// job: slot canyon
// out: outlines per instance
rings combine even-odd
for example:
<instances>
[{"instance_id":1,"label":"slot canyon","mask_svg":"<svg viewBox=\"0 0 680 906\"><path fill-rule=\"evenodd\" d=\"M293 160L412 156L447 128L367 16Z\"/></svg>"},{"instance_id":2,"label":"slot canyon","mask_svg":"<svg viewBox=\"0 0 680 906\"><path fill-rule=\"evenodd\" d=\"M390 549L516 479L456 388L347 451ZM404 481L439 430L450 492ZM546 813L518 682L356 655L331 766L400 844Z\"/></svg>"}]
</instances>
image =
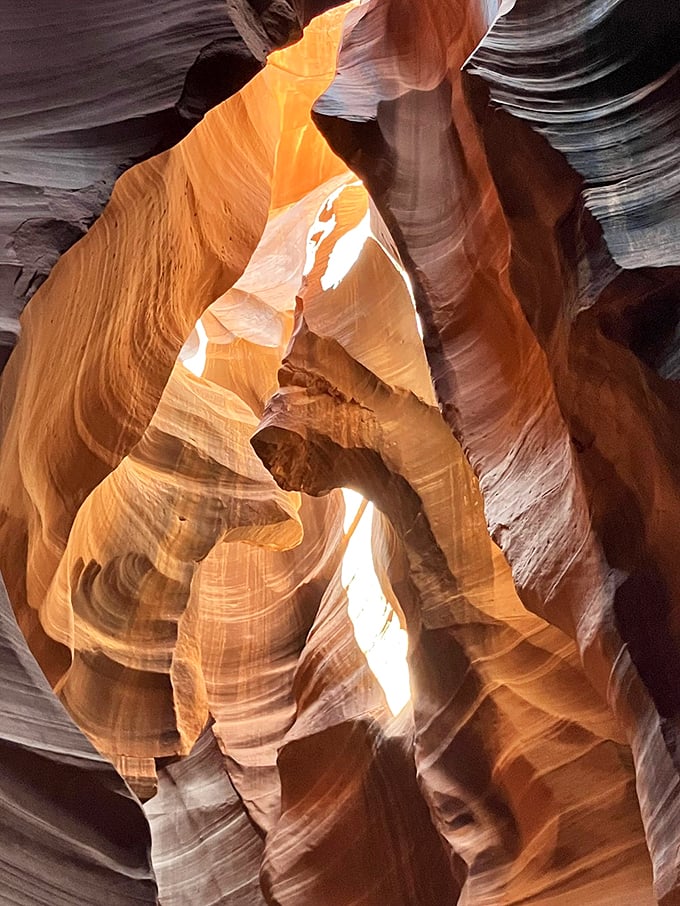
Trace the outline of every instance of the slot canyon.
<instances>
[{"instance_id":1,"label":"slot canyon","mask_svg":"<svg viewBox=\"0 0 680 906\"><path fill-rule=\"evenodd\" d=\"M0 169L0 906L680 906L680 327L680 4L671 0L72 0L4 1Z\"/></svg>"}]
</instances>

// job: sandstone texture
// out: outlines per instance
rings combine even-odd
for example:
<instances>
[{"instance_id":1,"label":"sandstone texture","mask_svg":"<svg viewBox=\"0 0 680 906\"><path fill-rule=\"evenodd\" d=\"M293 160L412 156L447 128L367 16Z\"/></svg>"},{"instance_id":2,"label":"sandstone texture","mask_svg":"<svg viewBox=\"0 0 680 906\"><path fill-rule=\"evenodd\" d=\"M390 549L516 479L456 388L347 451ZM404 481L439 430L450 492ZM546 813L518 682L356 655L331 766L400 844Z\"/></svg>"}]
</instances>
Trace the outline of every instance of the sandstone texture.
<instances>
[{"instance_id":1,"label":"sandstone texture","mask_svg":"<svg viewBox=\"0 0 680 906\"><path fill-rule=\"evenodd\" d=\"M0 810L0 905L156 903L171 906L665 906L680 904L680 581L677 535L680 473L680 17L664 0L422 1L182 0L18 5L6 15L0 145Z\"/></svg>"}]
</instances>

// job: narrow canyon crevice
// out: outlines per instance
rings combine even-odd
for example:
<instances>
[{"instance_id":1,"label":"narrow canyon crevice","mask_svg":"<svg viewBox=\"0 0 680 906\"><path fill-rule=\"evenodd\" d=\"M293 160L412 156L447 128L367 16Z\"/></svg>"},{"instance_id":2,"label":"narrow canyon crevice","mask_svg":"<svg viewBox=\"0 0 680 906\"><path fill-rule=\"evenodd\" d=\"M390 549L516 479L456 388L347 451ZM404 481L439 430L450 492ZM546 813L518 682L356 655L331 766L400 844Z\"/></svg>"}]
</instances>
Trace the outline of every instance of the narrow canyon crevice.
<instances>
[{"instance_id":1,"label":"narrow canyon crevice","mask_svg":"<svg viewBox=\"0 0 680 906\"><path fill-rule=\"evenodd\" d=\"M678 569L680 296L678 15L663 2L387 0L341 3L298 0L179 0L146 6L110 0L96 5L17 7L0 27L7 35L0 158L0 681L0 903L12 906L156 903L166 906L669 906L680 903L680 573Z\"/></svg>"}]
</instances>

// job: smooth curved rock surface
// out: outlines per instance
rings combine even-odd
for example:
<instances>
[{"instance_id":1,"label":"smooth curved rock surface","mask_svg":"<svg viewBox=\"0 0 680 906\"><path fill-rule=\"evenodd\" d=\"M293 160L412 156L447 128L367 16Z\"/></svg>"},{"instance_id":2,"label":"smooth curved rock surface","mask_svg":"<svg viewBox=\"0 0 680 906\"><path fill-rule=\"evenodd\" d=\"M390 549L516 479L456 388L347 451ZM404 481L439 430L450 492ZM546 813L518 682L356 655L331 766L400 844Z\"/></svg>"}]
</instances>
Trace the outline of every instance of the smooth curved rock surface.
<instances>
[{"instance_id":1,"label":"smooth curved rock surface","mask_svg":"<svg viewBox=\"0 0 680 906\"><path fill-rule=\"evenodd\" d=\"M405 29L396 3L369 3L353 13L340 56L338 78L317 105L317 121L333 145L365 179L396 241L413 283L428 360L443 413L478 475L491 534L506 554L524 604L574 637L589 677L627 729L636 764L637 789L654 865L657 896L673 903L677 893L676 835L679 782L675 762L675 706L664 690L674 673L672 599L675 569L661 552L664 514L675 509L674 452L666 442L674 418L675 390L657 380L635 355L603 337L598 323L587 310L603 296L616 299L617 269L580 205L578 176L527 127L494 113L479 100L479 90L458 73L488 25L483 11L457 15L447 7L424 4L421 15L436 24L438 53L426 54L425 30ZM633 294L641 309L647 299L641 272L631 271ZM650 482L670 502L657 510L649 507ZM622 406L635 408L633 433L623 428ZM370 66L373 91L361 91ZM646 449L645 470L636 455ZM669 274L658 285L674 286Z\"/></svg>"},{"instance_id":2,"label":"smooth curved rock surface","mask_svg":"<svg viewBox=\"0 0 680 906\"><path fill-rule=\"evenodd\" d=\"M1 155L2 197L0 204L0 317L3 357L8 354L19 328L17 316L64 251L82 237L108 201L115 180L131 165L170 147L187 133L206 111L242 87L262 66L248 50L220 0L176 1L144 5L117 2L78 3L62 8L46 2L8 7L2 26L5 41L1 76L3 86Z\"/></svg>"},{"instance_id":3,"label":"smooth curved rock surface","mask_svg":"<svg viewBox=\"0 0 680 906\"><path fill-rule=\"evenodd\" d=\"M404 615L409 631L415 736L415 761L422 791L439 832L450 847L451 859L462 858L467 866L460 902L577 902L581 896L622 898L634 890L637 902L651 902L649 867L635 794L632 758L619 730L583 674L575 646L561 632L524 610L514 591L506 563L485 530L479 488L429 393L423 401L415 390L427 388L427 374L406 282L386 250L367 232L359 237L359 248L351 268L334 283L327 282L330 258L344 240L329 233L317 247L315 261L302 292L297 324L279 376L281 390L271 399L253 445L280 483L318 494L350 482L373 500L389 519L378 523L375 543L387 596ZM347 237L367 204L361 193L353 205L351 185L322 211L338 232L349 219ZM360 347L364 321L389 325L396 337L371 355ZM591 798L578 779L584 774L600 777L598 791L611 784L609 795ZM359 286L383 286L383 295L373 294L370 312L363 310ZM570 695L569 720L558 712ZM521 745L513 736L518 725L525 727ZM608 827L608 845L601 843L601 827ZM561 864L561 851L569 851L569 864ZM372 280L365 273L372 262Z\"/></svg>"},{"instance_id":4,"label":"smooth curved rock surface","mask_svg":"<svg viewBox=\"0 0 680 906\"><path fill-rule=\"evenodd\" d=\"M208 906L265 906L259 883L259 873L263 850L263 843L223 768L223 761L212 729L208 727L187 757L165 765L158 770L158 792L145 806L153 840L153 861L159 887L159 901L166 906L183 906L192 902Z\"/></svg>"},{"instance_id":5,"label":"smooth curved rock surface","mask_svg":"<svg viewBox=\"0 0 680 906\"><path fill-rule=\"evenodd\" d=\"M216 546L251 544L280 550L300 543L303 529L297 513L300 501L279 491L252 452L248 439L258 423L253 413L235 394L194 376L178 365L142 440L110 476L93 491L78 512L64 554L41 609L42 624L51 637L70 648L72 664L58 688L70 712L99 749L117 762L119 758L149 758L188 753L208 717L205 677L198 662L199 632L186 610L200 564ZM182 415L191 410L190 421Z\"/></svg>"},{"instance_id":6,"label":"smooth curved rock surface","mask_svg":"<svg viewBox=\"0 0 680 906\"><path fill-rule=\"evenodd\" d=\"M492 102L536 127L585 179L585 202L602 226L608 247L617 263L625 268L680 265L680 179L678 175L678 148L680 136L680 9L664 0L648 2L550 2L540 9L526 0L518 0L497 19L468 62L467 69L490 83Z\"/></svg>"},{"instance_id":7,"label":"smooth curved rock surface","mask_svg":"<svg viewBox=\"0 0 680 906\"><path fill-rule=\"evenodd\" d=\"M0 565L27 648L11 620L5 632L6 663L24 672L8 679L7 734L21 728L22 762L11 761L8 803L30 791L24 850L66 862L28 863L40 885L59 883L62 902L95 902L93 879L124 879L118 895L155 900L148 841L164 906L215 902L277 906L591 906L680 903L678 745L677 409L679 277L673 237L677 170L675 13L655 3L637 33L620 27L641 15L640 3L517 3L374 0L325 12L282 50L327 3L231 1L223 7L170 5L166 22L178 55L163 40L129 72L110 79L100 107L110 128L93 137L89 104L41 105L21 160L40 188L60 161L97 170L99 205L123 160L147 158L123 174L93 225L89 189L56 225L26 227L23 249L46 279L22 315L22 336L0 382ZM129 143L109 105L123 82L139 79L158 60L158 108L195 127L181 139L136 119ZM45 728L25 719L27 696L56 720L60 770L69 771L69 834L54 841L56 791L46 781ZM106 785L94 835L83 812L90 755ZM138 33L140 51L164 23L139 10L107 35ZM91 742L146 802L144 808L67 720L58 696ZM201 44L195 65L181 55L215 28L227 28L229 47ZM41 173L35 150L47 112L54 116ZM101 10L83 25L82 55L90 53ZM366 498L354 517L344 509L340 487ZM132 108L154 90L149 79L124 99ZM132 831L122 844L117 830L121 800ZM59 128L72 114L84 120L78 136ZM166 99L179 74L188 73L178 101ZM34 902L18 882L7 903ZM44 40L46 30L16 32L19 42Z\"/></svg>"},{"instance_id":8,"label":"smooth curved rock surface","mask_svg":"<svg viewBox=\"0 0 680 906\"><path fill-rule=\"evenodd\" d=\"M193 590L186 620L196 620L209 710L215 721L214 732L220 746L230 778L247 808L250 819L266 834L280 818L280 778L276 767L278 751L295 718L294 675L320 603L339 566L343 507L335 496L326 500L303 499L300 515L305 534L302 544L293 550L277 552L244 545L219 544L201 565Z\"/></svg>"},{"instance_id":9,"label":"smooth curved rock surface","mask_svg":"<svg viewBox=\"0 0 680 906\"><path fill-rule=\"evenodd\" d=\"M209 111L243 87L263 66L268 53L301 37L303 26L337 1L253 4L246 0L175 0L143 6L128 0L106 0L97 4L71 3L64 9L46 1L8 7L2 26L4 53L0 70L2 97L0 156L0 368L4 365L20 333L18 315L62 254L84 235L106 206L116 179L128 168L167 149L184 137Z\"/></svg>"},{"instance_id":10,"label":"smooth curved rock surface","mask_svg":"<svg viewBox=\"0 0 680 906\"><path fill-rule=\"evenodd\" d=\"M113 904L156 904L156 883L151 865L150 834L140 804L110 764L91 746L53 694L20 633L0 579L0 837L3 843L0 853L0 902L20 906L62 906L105 902Z\"/></svg>"},{"instance_id":11,"label":"smooth curved rock surface","mask_svg":"<svg viewBox=\"0 0 680 906\"><path fill-rule=\"evenodd\" d=\"M58 264L24 316L22 340L3 375L2 432L5 481L1 492L3 567L10 597L34 652L53 682L64 672L68 662L36 618L65 549L75 514L88 495L139 442L151 419L180 350L200 314L243 274L267 223L269 212L294 202L345 169L313 127L309 113L313 99L331 79L342 14L335 14L311 28L302 43L273 56L266 69L240 92L209 114L187 138L173 149L128 171L117 183L110 204L86 236ZM308 159L296 168L285 165L286 155L293 146ZM77 303L84 293L91 300L85 312ZM101 259L106 262L104 275L93 263Z\"/></svg>"}]
</instances>

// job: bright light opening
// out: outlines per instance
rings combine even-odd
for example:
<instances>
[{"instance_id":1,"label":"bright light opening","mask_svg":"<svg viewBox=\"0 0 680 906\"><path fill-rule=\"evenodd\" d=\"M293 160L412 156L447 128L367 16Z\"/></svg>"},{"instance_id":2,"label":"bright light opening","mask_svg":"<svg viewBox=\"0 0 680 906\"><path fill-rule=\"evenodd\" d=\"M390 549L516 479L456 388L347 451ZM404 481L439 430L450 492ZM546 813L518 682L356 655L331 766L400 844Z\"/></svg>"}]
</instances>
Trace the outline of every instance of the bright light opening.
<instances>
[{"instance_id":1,"label":"bright light opening","mask_svg":"<svg viewBox=\"0 0 680 906\"><path fill-rule=\"evenodd\" d=\"M417 310L412 284L410 277L404 268L396 261L395 265L399 271L405 283L414 312L416 321L416 325L418 333L421 339L423 339L423 333L422 322Z\"/></svg>"},{"instance_id":2,"label":"bright light opening","mask_svg":"<svg viewBox=\"0 0 680 906\"><path fill-rule=\"evenodd\" d=\"M423 333L422 322L417 310L415 298L413 291L413 286L409 274L399 261L391 254L387 248L383 248L384 252L389 258L403 280L409 296L414 312L418 334L423 340Z\"/></svg>"},{"instance_id":3,"label":"bright light opening","mask_svg":"<svg viewBox=\"0 0 680 906\"><path fill-rule=\"evenodd\" d=\"M320 280L321 286L324 291L337 288L356 262L366 241L371 234L370 217L370 211L367 210L365 215L357 226L340 237L335 244L329 257L326 270Z\"/></svg>"},{"instance_id":4,"label":"bright light opening","mask_svg":"<svg viewBox=\"0 0 680 906\"><path fill-rule=\"evenodd\" d=\"M207 354L208 337L202 321L199 319L196 323L194 329L182 348L179 355L180 362L191 372L196 376L200 378L203 374L206 366Z\"/></svg>"},{"instance_id":5,"label":"bright light opening","mask_svg":"<svg viewBox=\"0 0 680 906\"><path fill-rule=\"evenodd\" d=\"M348 594L348 610L357 642L366 659L371 670L382 687L392 714L397 715L411 699L411 692L407 660L408 636L401 626L397 615L383 594L373 563L371 537L373 506L368 503L352 533L345 552L342 567L342 582ZM343 489L346 509L345 532L349 531L359 512L363 498L354 491Z\"/></svg>"},{"instance_id":6,"label":"bright light opening","mask_svg":"<svg viewBox=\"0 0 680 906\"><path fill-rule=\"evenodd\" d=\"M325 272L320 278L320 284L323 291L337 288L356 262L368 237L372 235L370 220L370 210L367 209L360 222L338 238L329 254ZM362 185L360 181L356 180L340 186L331 193L320 208L308 232L306 247L306 256L303 275L308 276L314 267L317 253L323 243L337 227L337 221L333 208L336 201L346 189Z\"/></svg>"}]
</instances>

